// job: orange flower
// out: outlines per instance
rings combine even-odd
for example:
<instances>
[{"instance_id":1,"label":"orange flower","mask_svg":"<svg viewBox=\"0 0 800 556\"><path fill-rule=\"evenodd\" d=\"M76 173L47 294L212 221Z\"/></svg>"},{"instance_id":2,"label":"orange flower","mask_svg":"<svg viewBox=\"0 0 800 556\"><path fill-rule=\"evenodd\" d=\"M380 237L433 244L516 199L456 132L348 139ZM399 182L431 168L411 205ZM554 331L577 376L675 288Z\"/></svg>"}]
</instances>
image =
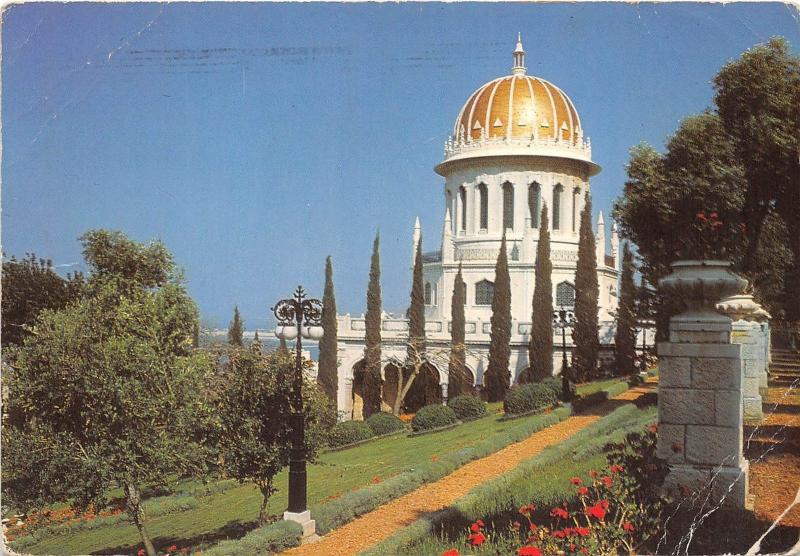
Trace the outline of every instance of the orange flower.
<instances>
[{"instance_id":1,"label":"orange flower","mask_svg":"<svg viewBox=\"0 0 800 556\"><path fill-rule=\"evenodd\" d=\"M457 548L453 548L448 550L447 550L442 553L441 556L460 556L460 552Z\"/></svg>"},{"instance_id":2,"label":"orange flower","mask_svg":"<svg viewBox=\"0 0 800 556\"><path fill-rule=\"evenodd\" d=\"M542 554L539 548L532 546L525 546L517 549L517 556L541 556Z\"/></svg>"}]
</instances>

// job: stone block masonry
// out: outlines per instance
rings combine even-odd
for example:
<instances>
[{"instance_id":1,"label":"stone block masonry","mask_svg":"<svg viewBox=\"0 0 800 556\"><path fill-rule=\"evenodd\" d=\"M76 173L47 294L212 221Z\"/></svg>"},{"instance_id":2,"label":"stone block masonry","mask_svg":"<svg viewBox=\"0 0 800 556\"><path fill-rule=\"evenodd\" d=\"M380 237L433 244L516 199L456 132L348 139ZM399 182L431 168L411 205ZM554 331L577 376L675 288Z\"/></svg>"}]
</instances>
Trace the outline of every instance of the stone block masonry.
<instances>
[{"instance_id":1,"label":"stone block masonry","mask_svg":"<svg viewBox=\"0 0 800 556\"><path fill-rule=\"evenodd\" d=\"M660 371L659 398L659 423L658 456L670 463L670 472L664 485L677 496L686 497L687 489L692 492L710 489L714 502L721 501L728 506L745 508L747 489L747 462L743 459L742 421L744 410L743 387L748 387L747 394L758 393L758 379L746 379L744 375L745 366L742 352L747 345L729 342L740 337L732 334L731 322L718 321L703 323L705 330L699 330L696 322L682 330L684 323L672 321L671 326L671 339L681 341L658 344ZM708 341L712 336L717 339L731 339L727 342L712 343ZM691 342L696 334L700 342Z\"/></svg>"}]
</instances>

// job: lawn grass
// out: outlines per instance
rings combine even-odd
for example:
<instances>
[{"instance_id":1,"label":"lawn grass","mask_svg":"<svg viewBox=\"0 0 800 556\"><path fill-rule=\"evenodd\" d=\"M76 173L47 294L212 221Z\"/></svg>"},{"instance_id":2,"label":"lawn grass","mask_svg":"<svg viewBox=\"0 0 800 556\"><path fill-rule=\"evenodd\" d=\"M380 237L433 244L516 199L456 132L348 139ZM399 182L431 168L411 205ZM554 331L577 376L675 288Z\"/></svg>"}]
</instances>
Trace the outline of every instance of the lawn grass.
<instances>
[{"instance_id":1,"label":"lawn grass","mask_svg":"<svg viewBox=\"0 0 800 556\"><path fill-rule=\"evenodd\" d=\"M313 513L316 506L351 490L356 489L414 468L418 464L457 451L515 427L516 423L498 422L497 415L490 412L488 416L439 433L414 437L388 437L346 450L323 454L317 463L308 467L309 506ZM154 517L147 520L147 529L157 546L207 546L229 536L236 536L236 528L245 528L258 517L261 496L257 489L249 485L242 485L217 494L203 497L203 506L181 512ZM82 554L98 552L123 553L134 552L140 538L134 526L126 523L119 523L112 526L55 536L25 547L25 552L35 554ZM284 471L275 480L281 489L270 499L269 510L279 515L287 505L286 487L288 474ZM181 491L189 490L198 484L181 484Z\"/></svg>"},{"instance_id":2,"label":"lawn grass","mask_svg":"<svg viewBox=\"0 0 800 556\"><path fill-rule=\"evenodd\" d=\"M577 385L577 394L581 396L587 396L621 382L627 382L628 378L626 377L614 377L612 378L604 379L585 383Z\"/></svg>"},{"instance_id":3,"label":"lawn grass","mask_svg":"<svg viewBox=\"0 0 800 556\"><path fill-rule=\"evenodd\" d=\"M519 517L515 512L521 504L534 503L546 513L550 508L574 497L574 486L569 483L572 476L584 476L592 469L601 469L607 464L603 448L608 442L620 442L628 432L642 430L647 424L656 420L656 407L637 408L631 404L622 407L558 445L551 446L535 457L522 463L513 470L475 488L447 509L425 516L362 554L362 556L379 556L386 554L411 556L436 555L456 546L463 554L513 554L511 538L502 539L510 523ZM496 542L489 542L481 549L473 549L464 544L467 527L477 519L484 520Z\"/></svg>"}]
</instances>

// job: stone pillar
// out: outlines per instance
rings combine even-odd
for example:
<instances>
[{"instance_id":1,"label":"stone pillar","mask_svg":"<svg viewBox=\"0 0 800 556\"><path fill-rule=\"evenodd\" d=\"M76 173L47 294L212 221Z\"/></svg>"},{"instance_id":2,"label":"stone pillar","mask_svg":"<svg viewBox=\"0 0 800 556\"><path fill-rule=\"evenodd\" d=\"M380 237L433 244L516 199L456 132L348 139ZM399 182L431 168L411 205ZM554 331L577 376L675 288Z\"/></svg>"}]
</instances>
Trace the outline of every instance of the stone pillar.
<instances>
[{"instance_id":1,"label":"stone pillar","mask_svg":"<svg viewBox=\"0 0 800 556\"><path fill-rule=\"evenodd\" d=\"M765 321L769 318L769 314L749 295L742 294L728 297L716 305L717 310L733 319L731 341L742 345L743 375L742 385L743 403L743 417L746 422L759 422L763 420L762 399L761 390L766 388L768 363L766 355L768 348L768 341L765 331L767 326Z\"/></svg>"},{"instance_id":2,"label":"stone pillar","mask_svg":"<svg viewBox=\"0 0 800 556\"><path fill-rule=\"evenodd\" d=\"M686 498L686 488L693 492L710 490L710 503L742 508L746 507L748 490L748 463L743 456L742 345L731 342L733 327L731 319L714 310L717 300L742 290L747 283L728 270L729 263L718 261L680 261L672 264L673 273L658 284L662 290L681 297L689 308L670 320L670 341L658 343L659 367L659 424L657 454L671 465L664 487L679 498Z\"/></svg>"},{"instance_id":3,"label":"stone pillar","mask_svg":"<svg viewBox=\"0 0 800 556\"><path fill-rule=\"evenodd\" d=\"M447 405L448 399L448 391L449 383L440 383L442 401L442 405Z\"/></svg>"}]
</instances>

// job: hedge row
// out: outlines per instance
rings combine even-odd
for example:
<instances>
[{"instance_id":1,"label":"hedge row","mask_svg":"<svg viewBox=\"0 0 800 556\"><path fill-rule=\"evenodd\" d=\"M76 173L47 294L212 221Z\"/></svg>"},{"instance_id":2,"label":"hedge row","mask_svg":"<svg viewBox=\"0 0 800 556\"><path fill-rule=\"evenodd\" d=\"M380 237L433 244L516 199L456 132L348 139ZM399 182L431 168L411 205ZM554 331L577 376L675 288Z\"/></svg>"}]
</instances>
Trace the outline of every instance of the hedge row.
<instances>
[{"instance_id":1,"label":"hedge row","mask_svg":"<svg viewBox=\"0 0 800 556\"><path fill-rule=\"evenodd\" d=\"M338 423L332 428L328 436L328 447L335 448L363 441L373 437L374 433L370 427L363 421L358 421L352 420Z\"/></svg>"},{"instance_id":2,"label":"hedge row","mask_svg":"<svg viewBox=\"0 0 800 556\"><path fill-rule=\"evenodd\" d=\"M400 418L393 414L385 412L378 412L380 413L375 413L368 417L365 422L371 429L376 436L380 436L397 432L406 428L406 425Z\"/></svg>"},{"instance_id":3,"label":"hedge row","mask_svg":"<svg viewBox=\"0 0 800 556\"><path fill-rule=\"evenodd\" d=\"M611 385L604 389L585 396L579 396L572 402L575 411L581 411L587 408L603 402L609 399L621 394L629 389L629 384L623 381Z\"/></svg>"},{"instance_id":4,"label":"hedge row","mask_svg":"<svg viewBox=\"0 0 800 556\"><path fill-rule=\"evenodd\" d=\"M254 530L239 539L223 541L201 552L203 556L239 556L243 554L268 554L280 552L293 547L299 546L302 534L302 527L297 523L289 521L280 520Z\"/></svg>"},{"instance_id":5,"label":"hedge row","mask_svg":"<svg viewBox=\"0 0 800 556\"><path fill-rule=\"evenodd\" d=\"M400 554L429 537L436 536L449 525L459 525L480 519L489 520L495 515L528 503L537 496L541 499L543 484L533 478L541 476L544 471L558 469L560 461L567 463L586 459L603 451L604 446L610 442L620 442L629 431L641 429L655 418L655 411L652 407L641 411L631 404L619 408L607 416L588 426L560 444L548 447L537 456L521 463L512 470L475 488L446 509L418 520L382 542L363 552L361 556L381 556L385 554ZM564 411L563 407L553 413ZM413 547L408 553L416 552Z\"/></svg>"}]
</instances>

